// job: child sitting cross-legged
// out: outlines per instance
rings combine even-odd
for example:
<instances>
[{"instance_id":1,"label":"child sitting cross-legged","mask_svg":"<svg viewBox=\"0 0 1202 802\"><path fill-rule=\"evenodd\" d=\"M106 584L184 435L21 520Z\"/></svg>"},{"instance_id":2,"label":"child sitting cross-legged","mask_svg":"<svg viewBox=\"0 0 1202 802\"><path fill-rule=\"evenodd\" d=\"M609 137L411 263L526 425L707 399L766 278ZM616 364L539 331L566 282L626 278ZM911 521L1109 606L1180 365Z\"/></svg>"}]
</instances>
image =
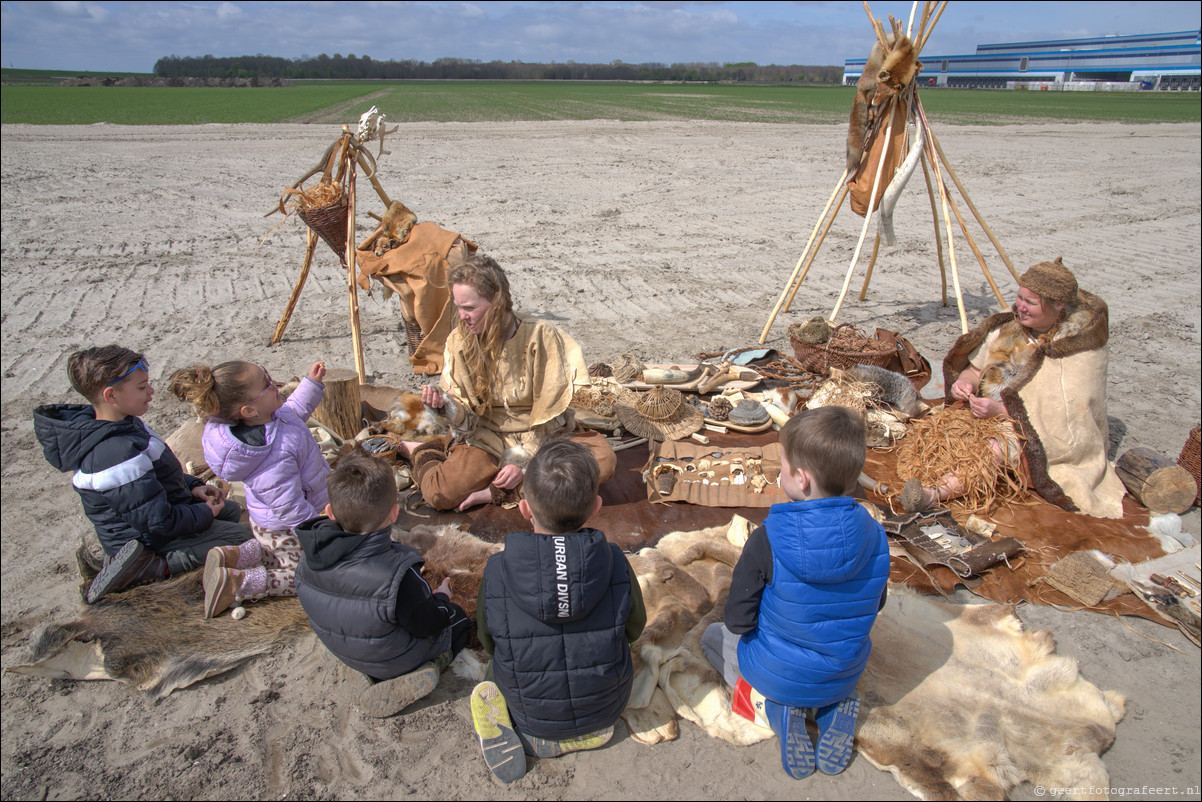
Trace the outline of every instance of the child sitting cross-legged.
<instances>
[{"instance_id":1,"label":"child sitting cross-legged","mask_svg":"<svg viewBox=\"0 0 1202 802\"><path fill-rule=\"evenodd\" d=\"M493 658L488 667L493 679L478 684L471 695L471 712L487 765L501 782L512 783L526 774L525 754L546 758L602 746L611 739L614 725L630 698L633 676L630 646L641 634L647 618L637 579L620 548L608 542L602 532L583 526L600 507L598 463L584 446L564 439L542 445L527 468L519 509L534 531L508 533L504 550L489 558L481 583L477 611L477 630L480 641Z\"/></svg>"},{"instance_id":2,"label":"child sitting cross-legged","mask_svg":"<svg viewBox=\"0 0 1202 802\"><path fill-rule=\"evenodd\" d=\"M762 712L780 741L783 768L792 778L803 779L817 768L825 774L840 774L851 758L859 701L854 691L871 651L869 633L883 603L890 566L885 532L851 495L866 457L865 427L860 415L842 407L824 407L800 412L781 429L781 487L792 502L772 505L764 524L751 534L734 569L723 623L710 624L702 638L703 652L737 694L763 697ZM815 720L819 735L816 747L806 728L807 715Z\"/></svg>"},{"instance_id":3,"label":"child sitting cross-legged","mask_svg":"<svg viewBox=\"0 0 1202 802\"><path fill-rule=\"evenodd\" d=\"M393 471L385 462L358 449L342 457L327 476L328 505L323 516L305 522L295 529L305 553L296 571L296 592L315 633L332 655L351 670L344 684L363 714L380 718L394 715L435 689L440 672L467 643L471 625L463 609L451 602L449 577L432 591L421 575L422 556L411 547L391 540L391 528L400 513Z\"/></svg>"}]
</instances>

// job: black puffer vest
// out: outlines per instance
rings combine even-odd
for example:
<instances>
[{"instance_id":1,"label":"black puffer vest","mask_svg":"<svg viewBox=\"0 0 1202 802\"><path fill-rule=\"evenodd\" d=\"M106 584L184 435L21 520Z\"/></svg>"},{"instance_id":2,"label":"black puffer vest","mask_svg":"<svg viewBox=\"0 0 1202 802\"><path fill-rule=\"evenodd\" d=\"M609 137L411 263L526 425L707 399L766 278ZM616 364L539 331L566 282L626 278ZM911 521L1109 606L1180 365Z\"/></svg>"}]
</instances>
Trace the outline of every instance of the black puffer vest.
<instances>
[{"instance_id":1,"label":"black puffer vest","mask_svg":"<svg viewBox=\"0 0 1202 802\"><path fill-rule=\"evenodd\" d=\"M631 605L629 567L620 549L597 530L584 529L575 534L557 536L518 532L507 535L504 551L490 557L483 575L483 593L487 626L495 644L493 672L516 726L529 736L557 740L585 734L613 725L625 707L631 692L633 669L625 628Z\"/></svg>"},{"instance_id":2,"label":"black puffer vest","mask_svg":"<svg viewBox=\"0 0 1202 802\"><path fill-rule=\"evenodd\" d=\"M390 679L416 669L428 656L430 645L426 640L417 638L397 624L396 609L399 585L408 569L423 563L421 555L410 547L390 541L390 528L366 535L347 534L330 519L320 518L301 525L296 531L306 554L296 569L297 594L315 633L327 648L348 666L377 679ZM340 551L342 556L329 559Z\"/></svg>"}]
</instances>

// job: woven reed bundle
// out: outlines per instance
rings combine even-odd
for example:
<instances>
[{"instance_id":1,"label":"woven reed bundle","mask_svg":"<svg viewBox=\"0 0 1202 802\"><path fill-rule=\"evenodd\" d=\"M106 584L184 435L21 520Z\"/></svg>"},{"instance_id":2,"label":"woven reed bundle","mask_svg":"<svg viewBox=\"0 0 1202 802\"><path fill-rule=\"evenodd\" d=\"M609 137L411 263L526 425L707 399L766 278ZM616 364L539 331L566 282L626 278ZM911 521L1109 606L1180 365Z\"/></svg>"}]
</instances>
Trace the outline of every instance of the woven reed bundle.
<instances>
[{"instance_id":1,"label":"woven reed bundle","mask_svg":"<svg viewBox=\"0 0 1202 802\"><path fill-rule=\"evenodd\" d=\"M970 512L989 512L997 505L1020 500L1027 492L1026 481L1018 465L1006 458L1000 463L989 442L995 440L1002 445L1002 454L1008 453L1005 447L1008 437L1019 437L1011 428L1009 418L1001 417L983 419L975 418L970 410L948 408L910 423L908 434L897 449L897 471L902 481L917 478L925 488L940 485L946 473L952 473L963 482L965 491L960 500Z\"/></svg>"},{"instance_id":2,"label":"woven reed bundle","mask_svg":"<svg viewBox=\"0 0 1202 802\"><path fill-rule=\"evenodd\" d=\"M858 381L846 372L833 367L830 377L815 390L808 401L808 406L838 406L854 410L865 418L869 409L882 409L886 407L873 396L875 384Z\"/></svg>"},{"instance_id":3,"label":"woven reed bundle","mask_svg":"<svg viewBox=\"0 0 1202 802\"><path fill-rule=\"evenodd\" d=\"M592 385L580 387L575 391L572 402L574 406L593 412L603 417L613 417L615 413L615 407L625 399L629 391L621 385L599 382Z\"/></svg>"},{"instance_id":4,"label":"woven reed bundle","mask_svg":"<svg viewBox=\"0 0 1202 802\"><path fill-rule=\"evenodd\" d=\"M1202 428L1194 427L1191 431L1180 453L1178 460L1178 465L1190 473L1199 489L1195 496L1195 505L1202 499L1202 462Z\"/></svg>"},{"instance_id":5,"label":"woven reed bundle","mask_svg":"<svg viewBox=\"0 0 1202 802\"><path fill-rule=\"evenodd\" d=\"M813 373L827 374L831 368L849 369L857 364L869 364L885 368L895 356L895 348L884 344L849 324L843 324L834 328L825 344L812 344L799 337L813 337L813 332L797 324L789 327L789 337L797 360L804 369Z\"/></svg>"},{"instance_id":6,"label":"woven reed bundle","mask_svg":"<svg viewBox=\"0 0 1202 802\"><path fill-rule=\"evenodd\" d=\"M678 391L657 386L644 393L629 393L615 408L615 412L623 427L632 434L652 440L674 440L689 436L702 428L704 421L701 411L684 400L683 394Z\"/></svg>"},{"instance_id":7,"label":"woven reed bundle","mask_svg":"<svg viewBox=\"0 0 1202 802\"><path fill-rule=\"evenodd\" d=\"M623 384L640 380L647 365L632 354L623 353L615 360L612 366L612 375L618 382Z\"/></svg>"}]
</instances>

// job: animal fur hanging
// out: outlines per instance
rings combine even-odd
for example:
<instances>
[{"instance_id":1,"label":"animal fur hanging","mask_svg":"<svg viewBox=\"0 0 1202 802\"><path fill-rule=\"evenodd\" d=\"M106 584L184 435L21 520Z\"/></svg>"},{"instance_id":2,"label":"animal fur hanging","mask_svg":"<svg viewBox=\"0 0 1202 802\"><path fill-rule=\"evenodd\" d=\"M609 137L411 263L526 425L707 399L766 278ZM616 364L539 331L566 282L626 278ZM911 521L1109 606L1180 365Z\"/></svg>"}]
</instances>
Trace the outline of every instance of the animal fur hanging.
<instances>
[{"instance_id":1,"label":"animal fur hanging","mask_svg":"<svg viewBox=\"0 0 1202 802\"><path fill-rule=\"evenodd\" d=\"M886 37L888 49L879 41L874 44L859 80L850 119L847 141L847 173L849 181L857 172L867 143L883 122L884 116L882 112L888 100L899 95L922 69L922 62L917 60L914 45L909 38L900 32L895 23L895 33Z\"/></svg>"}]
</instances>

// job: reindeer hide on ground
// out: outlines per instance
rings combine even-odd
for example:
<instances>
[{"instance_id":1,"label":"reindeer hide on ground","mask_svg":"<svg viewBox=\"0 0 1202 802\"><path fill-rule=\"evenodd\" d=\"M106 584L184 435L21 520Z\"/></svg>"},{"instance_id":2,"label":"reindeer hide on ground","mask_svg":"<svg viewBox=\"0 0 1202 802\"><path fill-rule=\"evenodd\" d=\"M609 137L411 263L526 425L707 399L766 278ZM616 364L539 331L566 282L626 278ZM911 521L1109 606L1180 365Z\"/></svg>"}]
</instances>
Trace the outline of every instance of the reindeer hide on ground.
<instances>
[{"instance_id":1,"label":"reindeer hide on ground","mask_svg":"<svg viewBox=\"0 0 1202 802\"><path fill-rule=\"evenodd\" d=\"M234 668L251 659L288 645L309 631L308 619L296 598L270 598L247 606L248 615L239 622L226 615L208 620L203 617L202 571L194 571L178 577L105 597L98 603L84 608L77 619L60 625L46 624L31 637L32 663L7 668L14 673L58 679L111 679L129 683L156 699L169 695L172 691Z\"/></svg>"}]
</instances>

